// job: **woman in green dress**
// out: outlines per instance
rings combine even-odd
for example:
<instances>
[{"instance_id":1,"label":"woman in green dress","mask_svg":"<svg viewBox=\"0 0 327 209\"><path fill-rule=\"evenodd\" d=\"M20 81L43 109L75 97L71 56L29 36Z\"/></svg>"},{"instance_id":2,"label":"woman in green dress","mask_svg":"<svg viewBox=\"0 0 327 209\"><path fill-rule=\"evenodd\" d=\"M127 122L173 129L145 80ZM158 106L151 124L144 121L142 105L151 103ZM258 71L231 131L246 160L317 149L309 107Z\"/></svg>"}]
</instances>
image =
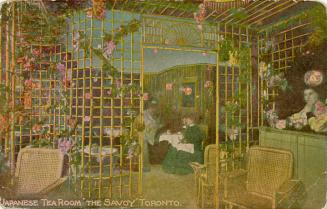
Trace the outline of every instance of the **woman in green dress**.
<instances>
[{"instance_id":1,"label":"woman in green dress","mask_svg":"<svg viewBox=\"0 0 327 209\"><path fill-rule=\"evenodd\" d=\"M167 154L163 162L162 167L165 172L174 174L178 174L182 175L192 173L193 171L189 163L194 162L203 163L203 155L202 142L204 139L205 135L199 126L194 123L194 118L191 114L183 118L184 130L182 131L183 137L181 143L186 144L193 144L194 148L194 153L181 150L177 150L177 148L170 146Z\"/></svg>"}]
</instances>

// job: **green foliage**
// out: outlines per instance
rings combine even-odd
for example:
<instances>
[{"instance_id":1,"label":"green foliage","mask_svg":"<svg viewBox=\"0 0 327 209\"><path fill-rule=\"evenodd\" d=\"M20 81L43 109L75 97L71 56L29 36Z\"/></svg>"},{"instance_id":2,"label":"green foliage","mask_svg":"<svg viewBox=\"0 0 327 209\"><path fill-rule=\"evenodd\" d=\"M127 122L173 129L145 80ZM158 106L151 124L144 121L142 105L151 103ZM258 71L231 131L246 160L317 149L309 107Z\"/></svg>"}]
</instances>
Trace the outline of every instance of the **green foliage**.
<instances>
[{"instance_id":1,"label":"green foliage","mask_svg":"<svg viewBox=\"0 0 327 209\"><path fill-rule=\"evenodd\" d=\"M167 9L165 8L168 6L169 6L169 8L181 10L181 11L196 12L198 9L198 3L175 1L169 1L168 5L167 4L167 0L144 0L142 1L129 1L128 4L122 4L122 7L123 5L125 9L131 8L135 8L136 6L141 8L145 8L150 6L152 7L151 9L147 10L143 10L143 13L148 13L146 12L153 9L153 8L157 8L157 10ZM108 2L106 6L109 10L113 7L112 3ZM114 6L117 8L119 8L119 3L118 3Z\"/></svg>"},{"instance_id":2,"label":"green foliage","mask_svg":"<svg viewBox=\"0 0 327 209\"><path fill-rule=\"evenodd\" d=\"M112 78L112 81L116 81L120 79L120 73L117 68L114 67L111 63L111 57L105 57L103 49L96 49L89 45L91 44L87 44L88 46L84 48L84 51L89 49L101 60L102 64L102 69L106 77L108 77ZM135 19L134 19L124 25L121 25L117 31L112 35L107 33L105 33L104 37L104 41L107 42L113 42L118 45L122 38L123 38L130 34L138 31L140 26L140 21ZM121 96L130 92L139 93L140 91L139 86L132 84L133 83L126 85L127 84L122 84L119 86L113 83L112 83L105 85L111 87L111 95L112 97ZM87 40L87 39L83 33L81 37L81 38L85 40Z\"/></svg>"},{"instance_id":3,"label":"green foliage","mask_svg":"<svg viewBox=\"0 0 327 209\"><path fill-rule=\"evenodd\" d=\"M230 12L230 16L231 14L235 20L242 20L248 17L248 13L243 9L245 8L232 8L231 10L230 8L229 14Z\"/></svg>"},{"instance_id":4,"label":"green foliage","mask_svg":"<svg viewBox=\"0 0 327 209\"><path fill-rule=\"evenodd\" d=\"M36 139L32 141L32 145L31 146L35 148L41 147L46 148L52 148L52 146L53 146L51 141L48 139L42 138L40 139Z\"/></svg>"},{"instance_id":5,"label":"green foliage","mask_svg":"<svg viewBox=\"0 0 327 209\"><path fill-rule=\"evenodd\" d=\"M8 21L11 17L10 7L10 3L5 2L5 3L2 4L1 11L1 21L4 22Z\"/></svg>"},{"instance_id":6,"label":"green foliage","mask_svg":"<svg viewBox=\"0 0 327 209\"><path fill-rule=\"evenodd\" d=\"M293 26L306 19L308 19L311 23L313 33L310 37L309 42L310 45L315 46L319 46L323 41L327 41L327 15L325 7L322 5L318 5L300 13L301 14L291 16L276 23L271 25L266 26L262 28L266 33L270 34L276 31L279 31L284 30Z\"/></svg>"},{"instance_id":7,"label":"green foliage","mask_svg":"<svg viewBox=\"0 0 327 209\"><path fill-rule=\"evenodd\" d=\"M23 33L24 34L22 38L29 43L40 43L53 44L58 43L60 39L62 34L66 33L66 19L62 16L56 16L52 15L42 16L42 12L37 6L30 4L18 4L21 8L20 16L22 16L20 24L20 28Z\"/></svg>"},{"instance_id":8,"label":"green foliage","mask_svg":"<svg viewBox=\"0 0 327 209\"><path fill-rule=\"evenodd\" d=\"M77 137L74 143L74 145L70 151L69 155L70 157L70 162L69 160L70 165L74 165L76 166L81 165L82 155L81 150L82 146L81 142L82 144L82 139L78 138Z\"/></svg>"},{"instance_id":9,"label":"green foliage","mask_svg":"<svg viewBox=\"0 0 327 209\"><path fill-rule=\"evenodd\" d=\"M7 165L6 166L6 162L5 157L4 157L2 152L0 152L0 174L5 172L9 169Z\"/></svg>"},{"instance_id":10,"label":"green foliage","mask_svg":"<svg viewBox=\"0 0 327 209\"><path fill-rule=\"evenodd\" d=\"M104 41L107 42L113 41L114 42L117 44L121 41L121 39L127 36L128 34L133 33L138 31L140 27L140 21L135 19L133 19L125 25L121 25L117 31L112 35L112 34L105 33L104 37Z\"/></svg>"},{"instance_id":11,"label":"green foliage","mask_svg":"<svg viewBox=\"0 0 327 209\"><path fill-rule=\"evenodd\" d=\"M234 51L233 42L231 39L225 39L221 41L220 40L219 47L219 59L221 62L225 62L229 60L229 52L230 52Z\"/></svg>"}]
</instances>

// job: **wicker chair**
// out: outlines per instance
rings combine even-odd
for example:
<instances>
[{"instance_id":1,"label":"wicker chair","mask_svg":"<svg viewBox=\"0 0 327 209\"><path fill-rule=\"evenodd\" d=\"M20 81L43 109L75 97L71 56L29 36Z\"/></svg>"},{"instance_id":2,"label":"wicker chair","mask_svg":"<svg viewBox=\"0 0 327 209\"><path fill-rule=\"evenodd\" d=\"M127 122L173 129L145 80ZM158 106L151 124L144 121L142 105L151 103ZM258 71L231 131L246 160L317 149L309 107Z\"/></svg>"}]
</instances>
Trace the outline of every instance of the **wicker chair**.
<instances>
[{"instance_id":1,"label":"wicker chair","mask_svg":"<svg viewBox=\"0 0 327 209\"><path fill-rule=\"evenodd\" d=\"M204 135L204 137L202 143L202 149L207 145L208 141L208 132L209 130L208 125L204 124L199 124L200 129L203 131Z\"/></svg>"},{"instance_id":2,"label":"wicker chair","mask_svg":"<svg viewBox=\"0 0 327 209\"><path fill-rule=\"evenodd\" d=\"M224 182L224 189L225 187L223 202L231 208L235 206L239 208L264 209L288 208L297 207L295 203L299 203L298 201L303 199L304 191L303 185L300 181L292 179L293 163L292 152L263 147L253 147L249 149L247 164L247 170L237 170L226 175Z\"/></svg>"},{"instance_id":3,"label":"wicker chair","mask_svg":"<svg viewBox=\"0 0 327 209\"><path fill-rule=\"evenodd\" d=\"M65 181L67 177L62 177L63 167L63 156L61 152L56 149L34 148L25 148L20 150L18 157L15 173L15 187L13 192L16 197L20 197L33 196L43 195L49 192L61 184Z\"/></svg>"},{"instance_id":4,"label":"wicker chair","mask_svg":"<svg viewBox=\"0 0 327 209\"><path fill-rule=\"evenodd\" d=\"M218 155L218 149L217 145L211 144L212 145L208 145L205 149L204 156L204 164L200 164L195 162L190 163L190 166L193 168L195 176L195 182L197 190L196 189L197 199L197 204L202 208L204 208L206 203L207 204L212 206L213 204L213 194L216 177L217 172L216 169L216 158Z\"/></svg>"}]
</instances>

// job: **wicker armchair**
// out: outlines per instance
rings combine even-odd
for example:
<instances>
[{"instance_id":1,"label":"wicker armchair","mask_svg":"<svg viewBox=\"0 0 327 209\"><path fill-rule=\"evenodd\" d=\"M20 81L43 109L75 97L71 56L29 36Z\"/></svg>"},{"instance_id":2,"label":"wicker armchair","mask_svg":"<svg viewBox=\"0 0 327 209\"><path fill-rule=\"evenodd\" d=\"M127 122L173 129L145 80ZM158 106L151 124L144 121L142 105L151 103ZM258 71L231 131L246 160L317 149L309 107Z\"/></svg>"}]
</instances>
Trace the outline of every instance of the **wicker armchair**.
<instances>
[{"instance_id":1,"label":"wicker armchair","mask_svg":"<svg viewBox=\"0 0 327 209\"><path fill-rule=\"evenodd\" d=\"M36 196L45 194L49 192L61 184L65 181L67 177L62 177L63 165L63 155L60 151L56 149L34 148L25 148L21 149L18 155L17 163L15 173L15 185L13 193L16 197Z\"/></svg>"},{"instance_id":2,"label":"wicker armchair","mask_svg":"<svg viewBox=\"0 0 327 209\"><path fill-rule=\"evenodd\" d=\"M303 185L300 181L292 179L293 163L293 155L288 151L284 151L270 148L260 147L253 147L249 149L247 166L247 170L237 170L226 175L224 182L224 189L225 187L223 202L231 208L234 206L241 208L262 209L290 208L297 207L296 203L303 199L304 191Z\"/></svg>"},{"instance_id":3,"label":"wicker armchair","mask_svg":"<svg viewBox=\"0 0 327 209\"><path fill-rule=\"evenodd\" d=\"M199 124L200 129L203 131L204 135L204 137L202 143L202 149L207 145L208 141L208 129L209 131L208 125L204 124Z\"/></svg>"},{"instance_id":4,"label":"wicker armchair","mask_svg":"<svg viewBox=\"0 0 327 209\"><path fill-rule=\"evenodd\" d=\"M211 144L212 145L208 145L205 149L204 156L204 164L200 164L195 162L190 163L190 166L193 168L195 176L195 182L197 190L196 189L197 199L197 203L201 208L205 208L205 204L213 205L213 194L215 183L217 171L216 170L216 157L219 157L218 152L219 154L217 145Z\"/></svg>"}]
</instances>

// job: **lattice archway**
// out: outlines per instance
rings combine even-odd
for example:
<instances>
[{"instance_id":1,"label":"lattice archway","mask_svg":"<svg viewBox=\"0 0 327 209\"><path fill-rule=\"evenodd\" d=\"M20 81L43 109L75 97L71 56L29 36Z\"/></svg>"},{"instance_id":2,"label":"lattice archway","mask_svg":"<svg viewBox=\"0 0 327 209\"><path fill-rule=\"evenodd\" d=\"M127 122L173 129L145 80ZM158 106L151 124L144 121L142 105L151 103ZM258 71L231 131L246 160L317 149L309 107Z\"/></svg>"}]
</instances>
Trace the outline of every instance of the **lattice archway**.
<instances>
[{"instance_id":1,"label":"lattice archway","mask_svg":"<svg viewBox=\"0 0 327 209\"><path fill-rule=\"evenodd\" d=\"M174 24L166 26L165 26L164 30L165 32L163 37L164 41L165 44L169 45L180 46L184 46L201 45L201 33L199 33L199 29L194 25L188 25L190 26L185 28L185 26L183 23L176 23L178 24Z\"/></svg>"}]
</instances>

